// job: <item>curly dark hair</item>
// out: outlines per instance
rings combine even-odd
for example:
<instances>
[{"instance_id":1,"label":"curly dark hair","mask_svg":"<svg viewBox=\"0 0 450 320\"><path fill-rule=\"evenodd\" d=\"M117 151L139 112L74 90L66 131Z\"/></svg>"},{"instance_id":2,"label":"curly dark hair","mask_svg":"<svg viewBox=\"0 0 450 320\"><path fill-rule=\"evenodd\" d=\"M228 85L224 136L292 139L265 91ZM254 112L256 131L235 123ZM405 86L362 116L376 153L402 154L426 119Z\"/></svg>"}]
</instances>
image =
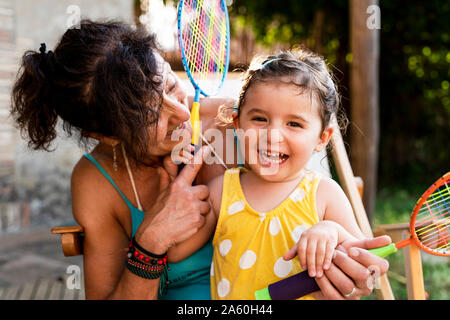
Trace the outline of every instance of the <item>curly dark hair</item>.
<instances>
[{"instance_id":1,"label":"curly dark hair","mask_svg":"<svg viewBox=\"0 0 450 320\"><path fill-rule=\"evenodd\" d=\"M40 51L26 51L22 58L21 67L12 90L12 102L11 113L21 132L27 136L29 148L48 150L52 142L56 137L56 125L59 117L63 122L63 128L70 136L75 132L80 134L80 142L87 141L89 134L94 133L119 139L127 150L129 155L137 161L144 162L151 139L148 127L158 121L159 109L162 99L162 76L156 58L160 52L154 35L148 33L142 28L136 28L118 21L95 22L88 20L82 20L79 28L70 29L65 32L54 51L44 52L42 45Z\"/></svg>"}]
</instances>

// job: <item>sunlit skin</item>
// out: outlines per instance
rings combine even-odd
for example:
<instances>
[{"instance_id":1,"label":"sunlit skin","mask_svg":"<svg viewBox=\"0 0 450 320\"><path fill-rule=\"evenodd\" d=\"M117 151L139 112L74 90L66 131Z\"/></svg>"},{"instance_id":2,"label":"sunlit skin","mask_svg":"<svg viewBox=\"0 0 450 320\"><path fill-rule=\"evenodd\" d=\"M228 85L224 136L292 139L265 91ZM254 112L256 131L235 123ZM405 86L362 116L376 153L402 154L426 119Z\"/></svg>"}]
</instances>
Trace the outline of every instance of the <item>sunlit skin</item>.
<instances>
[{"instance_id":1,"label":"sunlit skin","mask_svg":"<svg viewBox=\"0 0 450 320\"><path fill-rule=\"evenodd\" d=\"M259 186L257 191L245 195L251 198L255 194L255 206L261 205L268 209L266 201L257 201L257 194L275 193L282 197L296 186L303 175L303 170L314 151L318 152L325 147L332 133L332 128L322 129L323 125L319 112L319 106L309 91L303 92L297 86L273 82L274 83L257 84L251 87L248 92L244 103L241 107L239 118L235 118L235 127L244 131L247 135L246 139L240 143L241 152L245 152L247 160L257 159L254 161L247 161L246 165L250 168L249 172L242 175L241 181L243 185L255 185ZM272 162L267 160L266 152L273 154L282 153L277 161ZM249 138L251 131L255 132L256 139ZM279 203L274 202L270 207L276 207Z\"/></svg>"},{"instance_id":2,"label":"sunlit skin","mask_svg":"<svg viewBox=\"0 0 450 320\"><path fill-rule=\"evenodd\" d=\"M301 170L306 165L314 151L320 151L327 142L329 128L322 136L322 122L319 111L319 106L311 95L309 91L303 92L295 85L282 84L274 82L270 84L256 84L249 89L244 104L241 108L239 118L236 122L236 127L241 129L245 132L252 131L256 133L257 139L248 139L244 149L248 159L257 159L256 164L253 160L247 162L252 171L261 174L263 178L273 182L294 180L301 175ZM263 152L276 153L283 153L278 163L265 160ZM271 167L275 167L271 174L263 174L270 170L263 170Z\"/></svg>"},{"instance_id":3,"label":"sunlit skin","mask_svg":"<svg viewBox=\"0 0 450 320\"><path fill-rule=\"evenodd\" d=\"M90 161L82 157L76 165L72 174L71 187L74 219L85 229L84 252L84 270L87 299L156 299L159 281L142 279L124 270L124 260L132 229L130 211L123 199L109 182ZM162 223L138 229L137 238L147 250L160 254L168 248L159 246L162 240L166 240L169 230L174 234L183 234L190 230L184 223L172 224L172 217L178 213L170 210L172 202L165 202L157 199L161 194L168 197L172 194L171 188L161 188L161 173L164 169L145 166L130 161L136 187L143 209L146 214L143 223L150 224L156 217L167 220ZM149 127L150 141L148 148L148 156L149 162L163 155L170 155L171 149L181 141L173 141L170 132L185 123L186 127L182 129L190 136L192 131L189 125L189 107L194 98L188 97L180 79L174 74L164 60L160 58L165 92L157 125ZM137 208L137 203L120 149L116 147L118 171L113 170L113 146L121 142L113 137L106 137L92 133L91 137L98 140L99 144L90 153L109 174L126 198ZM200 99L200 115L203 130L217 128L215 120L219 106L225 103L234 103L230 99L212 98ZM202 168L197 176L197 184L205 184L224 173L224 168L220 165L209 165ZM174 201L181 207L187 207L192 202L182 197L176 197ZM344 283L345 278L338 274L332 277L333 283L339 287ZM158 237L153 241L145 235L150 228ZM325 285L330 287L325 291L331 294L335 291L326 279ZM188 145L191 139L186 139L181 142ZM162 207L166 210L156 212L155 210ZM349 275L354 277L354 271ZM224 132L222 128L217 129ZM349 291L346 287L345 292Z\"/></svg>"},{"instance_id":4,"label":"sunlit skin","mask_svg":"<svg viewBox=\"0 0 450 320\"><path fill-rule=\"evenodd\" d=\"M152 126L148 128L151 137L155 137L154 142L150 143L148 153L153 156L163 156L168 154L176 145L181 143L185 146L192 133L192 129L190 123L190 113L188 105L188 98L186 89L180 79L174 73L171 69L169 64L163 60L160 56L158 56L163 70L163 84L164 90L160 112L156 128ZM172 137L173 133L177 129L184 131L181 133L186 135L187 139L180 138L175 141Z\"/></svg>"},{"instance_id":5,"label":"sunlit skin","mask_svg":"<svg viewBox=\"0 0 450 320\"><path fill-rule=\"evenodd\" d=\"M128 272L124 272L124 254L131 237L132 223L129 208L117 191L92 163L82 156L72 172L71 187L74 219L85 229L84 252L84 270L87 299L128 298L153 299L157 297L158 281L144 280ZM170 68L169 64L158 55L164 91L157 124L148 127L150 142L147 147L147 159L149 164L163 156L170 156L171 150L178 144L189 145L192 131L189 120L192 97L188 97L186 90L181 81ZM114 137L108 137L93 133L88 135L100 142L90 153L112 178L123 194L134 206L138 206L122 154L119 140ZM161 188L162 169L137 163L128 157L136 188L143 210L146 214L143 223L151 222L155 214L153 209L157 206L165 206L164 202L157 200L161 192L170 194L170 189ZM230 99L218 98L201 99L202 106L200 114L204 130L213 127L219 105L229 102ZM204 183L223 173L224 169L217 165L202 166L197 177L198 184ZM162 240L170 231L182 230L180 234L185 234L190 227L182 222L172 226L170 220L166 224L156 225L152 229L162 228L157 233ZM159 248L160 241L146 241L147 239L139 238L147 250L157 253L168 248ZM189 137L172 140L172 132L178 127ZM113 146L116 146L117 172L113 167ZM136 236L145 236L149 228L139 228ZM98 263L98 256L102 256L102 264ZM185 200L185 208L192 201ZM163 217L170 214L165 211Z\"/></svg>"},{"instance_id":6,"label":"sunlit skin","mask_svg":"<svg viewBox=\"0 0 450 320\"><path fill-rule=\"evenodd\" d=\"M245 199L252 208L259 212L266 212L275 208L289 196L304 176L304 169L313 152L319 152L325 148L333 133L333 129L321 120L319 105L313 93L293 85L275 81L262 84L253 84L248 90L238 113L233 113L235 131L242 131L245 136L239 139L241 153L245 155L245 166L250 170L240 173L240 180ZM358 269L357 265L352 262L348 262L355 270L346 270L352 281L344 274L337 275L337 269L331 262L333 252L338 243L346 244L363 238L352 212L352 208L342 189L330 178L322 177L316 191L315 212L320 222L303 233L304 237L283 256L286 261L298 257L302 266L311 276L316 278L323 291L312 294L317 298L322 298L337 288L341 292L332 298L352 292L352 299L368 294L365 280L361 282L355 275L356 270L363 272L361 279L368 277L367 268ZM168 254L173 256L175 261L180 261L203 245L212 236L220 212L224 178L222 174L208 184L210 191L211 212L207 217L204 227L192 238L171 248ZM355 293L356 287L360 288L359 293ZM328 276L333 278L332 286ZM251 138L253 132L256 139ZM306 249L302 247L306 242Z\"/></svg>"}]
</instances>

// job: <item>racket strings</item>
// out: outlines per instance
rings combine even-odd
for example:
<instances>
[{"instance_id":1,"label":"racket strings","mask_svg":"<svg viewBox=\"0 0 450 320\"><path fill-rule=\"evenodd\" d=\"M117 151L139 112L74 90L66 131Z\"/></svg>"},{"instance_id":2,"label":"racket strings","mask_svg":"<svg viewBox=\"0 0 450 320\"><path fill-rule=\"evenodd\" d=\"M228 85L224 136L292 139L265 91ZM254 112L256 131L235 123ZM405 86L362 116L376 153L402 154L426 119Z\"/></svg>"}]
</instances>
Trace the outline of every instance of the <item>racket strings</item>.
<instances>
[{"instance_id":1,"label":"racket strings","mask_svg":"<svg viewBox=\"0 0 450 320\"><path fill-rule=\"evenodd\" d=\"M449 198L450 189L448 184L450 180L446 180L443 185L437 188L427 199L419 210L418 217L420 216L420 219L416 220L415 227L415 231L418 238L423 245L430 249L440 251L444 251L448 249L450 245L450 196Z\"/></svg>"},{"instance_id":2,"label":"racket strings","mask_svg":"<svg viewBox=\"0 0 450 320\"><path fill-rule=\"evenodd\" d=\"M221 76L225 71L227 52L227 26L226 15L219 1L205 1L201 0L197 1L187 0L184 5L185 15L182 31L182 40L185 48L186 58L189 68L196 79L201 80L211 80L211 78L221 80Z\"/></svg>"},{"instance_id":3,"label":"racket strings","mask_svg":"<svg viewBox=\"0 0 450 320\"><path fill-rule=\"evenodd\" d=\"M224 73L225 57L225 46L215 45L211 45L212 32L208 32L209 37L198 28L195 28L185 36L185 43L192 42L191 45L187 45L188 51L187 61L191 69L196 73L198 73L201 79L207 79L208 75L217 72ZM189 35L193 36L189 39ZM189 50L190 47L193 50Z\"/></svg>"}]
</instances>

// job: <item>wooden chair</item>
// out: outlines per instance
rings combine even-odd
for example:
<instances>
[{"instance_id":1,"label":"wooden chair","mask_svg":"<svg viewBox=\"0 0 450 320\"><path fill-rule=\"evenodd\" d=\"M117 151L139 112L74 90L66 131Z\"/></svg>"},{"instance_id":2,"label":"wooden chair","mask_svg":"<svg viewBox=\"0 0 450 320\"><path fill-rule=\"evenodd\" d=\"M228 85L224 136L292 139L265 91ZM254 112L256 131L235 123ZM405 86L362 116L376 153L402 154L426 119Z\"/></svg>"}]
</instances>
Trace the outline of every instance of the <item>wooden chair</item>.
<instances>
[{"instance_id":1,"label":"wooden chair","mask_svg":"<svg viewBox=\"0 0 450 320\"><path fill-rule=\"evenodd\" d=\"M404 239L409 237L409 224L405 223L388 225L382 225L372 232L362 201L363 182L358 177L354 177L340 131L335 129L335 134L333 134L332 141L333 146L332 155L341 185L350 201L352 205L357 222L364 235L369 238L382 235L389 235L394 242ZM425 294L421 258L419 249L415 244L411 244L404 252L405 269L407 280L408 299L413 300L425 300ZM384 300L393 300L394 298L387 275L379 278L379 289L375 290L377 297Z\"/></svg>"},{"instance_id":2,"label":"wooden chair","mask_svg":"<svg viewBox=\"0 0 450 320\"><path fill-rule=\"evenodd\" d=\"M64 256L72 256L83 255L84 228L80 226L71 226L67 227L56 227L51 229L52 234L61 234L61 240L62 248Z\"/></svg>"},{"instance_id":3,"label":"wooden chair","mask_svg":"<svg viewBox=\"0 0 450 320\"><path fill-rule=\"evenodd\" d=\"M370 225L362 202L363 186L363 180L359 177L354 177L343 141L341 134L339 130L335 130L332 139L332 155L333 159L341 185L352 205L355 216L360 228L365 236L369 238L373 237L373 233ZM410 299L424 299L423 280L421 266L420 255L412 245L411 245L406 265L409 282L408 289L408 295L411 291ZM73 226L69 227L57 227L50 230L55 234L61 234L62 248L65 256L75 256L83 253L83 247L84 231L81 226ZM389 300L393 300L394 298L387 275L379 278L379 289L375 289L375 293L378 299ZM394 242L400 237L397 233L404 229L393 226L383 226L377 231L377 235L386 234L390 235Z\"/></svg>"}]
</instances>

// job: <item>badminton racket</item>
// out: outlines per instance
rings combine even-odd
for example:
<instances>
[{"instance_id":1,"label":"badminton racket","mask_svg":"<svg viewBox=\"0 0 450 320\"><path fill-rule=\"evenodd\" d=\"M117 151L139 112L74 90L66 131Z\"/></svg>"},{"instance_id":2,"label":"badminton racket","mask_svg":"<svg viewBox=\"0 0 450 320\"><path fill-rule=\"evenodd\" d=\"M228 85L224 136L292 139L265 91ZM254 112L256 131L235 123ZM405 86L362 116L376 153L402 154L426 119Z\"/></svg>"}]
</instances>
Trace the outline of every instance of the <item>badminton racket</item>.
<instances>
[{"instance_id":1,"label":"badminton racket","mask_svg":"<svg viewBox=\"0 0 450 320\"><path fill-rule=\"evenodd\" d=\"M201 133L199 113L200 107L200 94L207 96L217 95L223 84L227 74L229 64L230 44L230 32L227 8L224 0L180 0L178 10L178 35L179 45L183 66L188 77L195 91L194 99L191 110L191 123L193 130L192 143L195 147L202 143L199 140Z\"/></svg>"},{"instance_id":2,"label":"badminton racket","mask_svg":"<svg viewBox=\"0 0 450 320\"><path fill-rule=\"evenodd\" d=\"M413 243L418 246L421 250L433 255L450 257L450 172L448 172L431 185L419 199L413 209L410 222L410 237L399 242L382 247L369 250L371 252L381 257L385 257ZM307 294L320 290L314 279L309 276L306 270L300 273L271 284L267 287L255 292L255 298L258 300L292 300L297 299Z\"/></svg>"}]
</instances>

